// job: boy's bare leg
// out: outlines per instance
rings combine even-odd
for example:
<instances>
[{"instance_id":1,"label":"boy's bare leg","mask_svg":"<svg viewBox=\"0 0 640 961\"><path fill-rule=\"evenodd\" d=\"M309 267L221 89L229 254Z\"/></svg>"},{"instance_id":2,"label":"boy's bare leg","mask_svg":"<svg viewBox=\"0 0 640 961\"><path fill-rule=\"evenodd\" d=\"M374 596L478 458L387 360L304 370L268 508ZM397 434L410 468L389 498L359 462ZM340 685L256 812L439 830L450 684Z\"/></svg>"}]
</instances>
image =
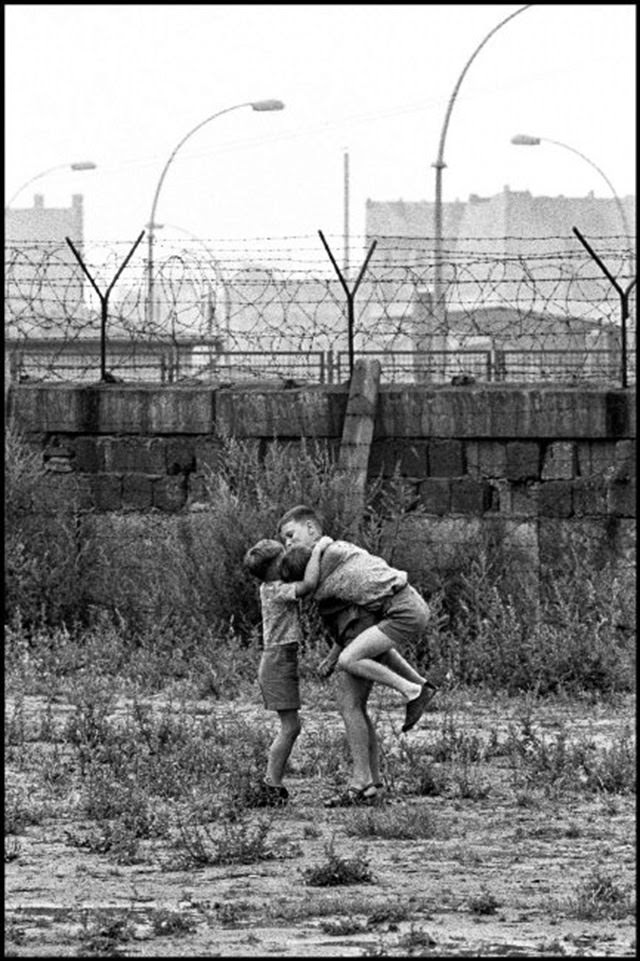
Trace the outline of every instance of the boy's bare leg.
<instances>
[{"instance_id":1,"label":"boy's bare leg","mask_svg":"<svg viewBox=\"0 0 640 961\"><path fill-rule=\"evenodd\" d=\"M280 729L270 747L268 758L266 778L267 783L274 786L281 786L286 764L301 729L301 723L296 709L277 712L280 720Z\"/></svg>"},{"instance_id":2,"label":"boy's bare leg","mask_svg":"<svg viewBox=\"0 0 640 961\"><path fill-rule=\"evenodd\" d=\"M386 654L383 661L392 671L409 681L422 685L426 682L426 678L424 677L407 662L397 650L396 648L391 648Z\"/></svg>"},{"instance_id":3,"label":"boy's bare leg","mask_svg":"<svg viewBox=\"0 0 640 961\"><path fill-rule=\"evenodd\" d=\"M362 789L379 780L377 737L372 723L366 711L366 702L371 689L371 682L339 669L336 673L336 682L337 702L343 721L352 761L352 773L349 786Z\"/></svg>"},{"instance_id":4,"label":"boy's bare leg","mask_svg":"<svg viewBox=\"0 0 640 961\"><path fill-rule=\"evenodd\" d=\"M339 656L338 665L344 670L367 680L380 683L398 691L407 702L419 696L424 682L408 680L384 664L373 659L389 652L393 647L393 641L375 625L366 629L351 641Z\"/></svg>"},{"instance_id":5,"label":"boy's bare leg","mask_svg":"<svg viewBox=\"0 0 640 961\"><path fill-rule=\"evenodd\" d=\"M379 750L377 734L373 723L369 715L365 704L363 707L363 711L369 732L369 767L371 774L371 783L377 786L382 783L381 779L379 763Z\"/></svg>"}]
</instances>

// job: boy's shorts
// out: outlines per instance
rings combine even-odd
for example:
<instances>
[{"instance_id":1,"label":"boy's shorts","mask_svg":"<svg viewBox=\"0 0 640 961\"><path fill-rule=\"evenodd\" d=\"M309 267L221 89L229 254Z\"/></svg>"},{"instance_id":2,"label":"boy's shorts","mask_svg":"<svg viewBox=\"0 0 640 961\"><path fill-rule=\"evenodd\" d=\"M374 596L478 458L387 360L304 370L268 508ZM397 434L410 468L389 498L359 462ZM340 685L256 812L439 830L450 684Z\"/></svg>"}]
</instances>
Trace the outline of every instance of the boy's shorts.
<instances>
[{"instance_id":1,"label":"boy's shorts","mask_svg":"<svg viewBox=\"0 0 640 961\"><path fill-rule=\"evenodd\" d=\"M266 709L275 711L299 709L301 705L299 691L298 656L298 644L284 644L274 646L263 651L258 671L258 682Z\"/></svg>"},{"instance_id":2,"label":"boy's shorts","mask_svg":"<svg viewBox=\"0 0 640 961\"><path fill-rule=\"evenodd\" d=\"M385 601L381 613L381 618L375 625L392 640L396 648L400 650L405 642L415 642L426 628L430 615L429 607L422 597L411 585L408 584Z\"/></svg>"}]
</instances>

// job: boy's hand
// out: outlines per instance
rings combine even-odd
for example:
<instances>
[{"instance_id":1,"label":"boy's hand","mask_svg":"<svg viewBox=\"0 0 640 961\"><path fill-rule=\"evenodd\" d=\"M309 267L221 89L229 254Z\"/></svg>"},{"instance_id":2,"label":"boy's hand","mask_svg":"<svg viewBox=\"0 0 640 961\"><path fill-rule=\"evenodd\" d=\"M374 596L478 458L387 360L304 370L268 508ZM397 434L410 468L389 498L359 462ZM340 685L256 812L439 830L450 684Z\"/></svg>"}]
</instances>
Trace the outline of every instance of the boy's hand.
<instances>
[{"instance_id":1,"label":"boy's hand","mask_svg":"<svg viewBox=\"0 0 640 961\"><path fill-rule=\"evenodd\" d=\"M317 673L319 677L325 679L329 677L333 672L337 663L337 658L330 654L320 662L317 668Z\"/></svg>"},{"instance_id":2,"label":"boy's hand","mask_svg":"<svg viewBox=\"0 0 640 961\"><path fill-rule=\"evenodd\" d=\"M333 538L326 535L321 536L315 545L321 552L333 542Z\"/></svg>"}]
</instances>

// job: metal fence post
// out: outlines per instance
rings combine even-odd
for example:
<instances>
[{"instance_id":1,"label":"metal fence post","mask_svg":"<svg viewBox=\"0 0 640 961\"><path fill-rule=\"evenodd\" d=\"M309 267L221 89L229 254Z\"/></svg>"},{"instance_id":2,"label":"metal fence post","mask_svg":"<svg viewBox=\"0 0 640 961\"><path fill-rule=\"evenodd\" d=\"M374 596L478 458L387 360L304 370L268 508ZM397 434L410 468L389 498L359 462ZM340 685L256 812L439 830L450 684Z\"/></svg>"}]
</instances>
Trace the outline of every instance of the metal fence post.
<instances>
[{"instance_id":1,"label":"metal fence post","mask_svg":"<svg viewBox=\"0 0 640 961\"><path fill-rule=\"evenodd\" d=\"M318 233L337 274L346 296L347 300L348 339L349 355L349 368L350 378L353 374L354 360L354 302L355 296L371 257L377 244L376 240L373 241L370 247L352 290L350 290L342 273L331 251L321 230Z\"/></svg>"},{"instance_id":2,"label":"metal fence post","mask_svg":"<svg viewBox=\"0 0 640 961\"><path fill-rule=\"evenodd\" d=\"M327 384L334 384L334 358L333 351L330 349L326 351L326 354Z\"/></svg>"},{"instance_id":3,"label":"metal fence post","mask_svg":"<svg viewBox=\"0 0 640 961\"><path fill-rule=\"evenodd\" d=\"M627 349L626 330L629 313L629 295L636 282L635 278L628 284L627 288L623 289L577 228L573 227L573 232L598 265L618 294L620 299L621 313L621 352L620 371L622 388L627 388L628 384L627 363Z\"/></svg>"},{"instance_id":4,"label":"metal fence post","mask_svg":"<svg viewBox=\"0 0 640 961\"><path fill-rule=\"evenodd\" d=\"M111 292L120 275L128 263L144 235L144 231L142 231L104 294L100 291L88 269L84 263L81 256L74 246L70 238L65 236L66 241L83 271L88 278L100 301L101 307L101 331L100 370L100 379L103 383L108 380L106 368L106 331L108 315L108 300Z\"/></svg>"}]
</instances>

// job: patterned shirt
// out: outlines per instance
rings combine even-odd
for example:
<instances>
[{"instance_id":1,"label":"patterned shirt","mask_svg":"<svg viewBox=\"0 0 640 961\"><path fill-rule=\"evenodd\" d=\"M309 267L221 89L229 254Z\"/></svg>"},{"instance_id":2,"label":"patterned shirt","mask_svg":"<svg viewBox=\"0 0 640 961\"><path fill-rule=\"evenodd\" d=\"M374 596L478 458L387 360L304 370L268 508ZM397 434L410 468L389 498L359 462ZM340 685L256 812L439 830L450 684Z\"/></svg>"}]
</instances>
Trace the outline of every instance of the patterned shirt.
<instances>
[{"instance_id":1,"label":"patterned shirt","mask_svg":"<svg viewBox=\"0 0 640 961\"><path fill-rule=\"evenodd\" d=\"M318 602L335 599L358 605L369 610L376 610L385 599L409 583L407 573L390 566L381 558L347 541L337 540L331 543L322 554L320 565L320 580L313 597Z\"/></svg>"},{"instance_id":2,"label":"patterned shirt","mask_svg":"<svg viewBox=\"0 0 640 961\"><path fill-rule=\"evenodd\" d=\"M265 649L285 644L299 644L302 639L302 633L298 613L296 589L295 584L278 580L261 583L259 587L262 616L263 645Z\"/></svg>"}]
</instances>

